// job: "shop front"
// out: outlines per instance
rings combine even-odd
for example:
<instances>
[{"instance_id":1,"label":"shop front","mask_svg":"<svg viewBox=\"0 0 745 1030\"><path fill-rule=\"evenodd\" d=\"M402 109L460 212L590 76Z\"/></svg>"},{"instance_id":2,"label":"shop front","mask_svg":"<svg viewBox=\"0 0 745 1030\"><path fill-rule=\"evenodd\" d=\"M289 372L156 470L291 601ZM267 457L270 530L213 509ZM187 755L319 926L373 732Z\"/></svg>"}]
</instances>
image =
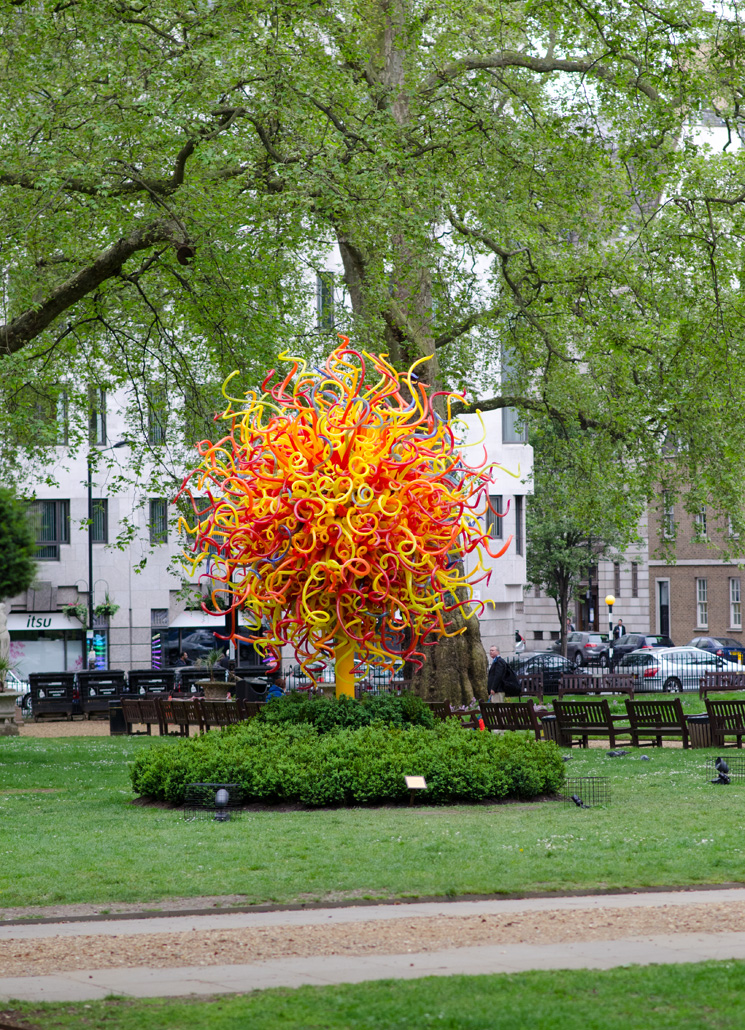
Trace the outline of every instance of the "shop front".
<instances>
[{"instance_id":1,"label":"shop front","mask_svg":"<svg viewBox=\"0 0 745 1030\"><path fill-rule=\"evenodd\" d=\"M11 613L8 617L8 629L10 636L10 657L14 665L14 673L20 680L28 680L29 674L80 670L86 667L85 642L85 632L78 622L59 612L36 612L32 613Z\"/></svg>"}]
</instances>

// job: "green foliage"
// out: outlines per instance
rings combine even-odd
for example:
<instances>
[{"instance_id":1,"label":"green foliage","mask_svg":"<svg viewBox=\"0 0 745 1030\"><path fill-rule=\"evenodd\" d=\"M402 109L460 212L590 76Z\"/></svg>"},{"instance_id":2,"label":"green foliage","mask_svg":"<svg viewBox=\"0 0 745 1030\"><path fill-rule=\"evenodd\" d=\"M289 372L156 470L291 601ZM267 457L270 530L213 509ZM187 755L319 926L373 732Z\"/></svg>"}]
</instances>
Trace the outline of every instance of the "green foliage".
<instances>
[{"instance_id":1,"label":"green foliage","mask_svg":"<svg viewBox=\"0 0 745 1030\"><path fill-rule=\"evenodd\" d=\"M309 806L383 804L408 798L404 775L423 775L427 781L426 800L434 804L530 796L557 791L564 779L564 765L554 744L538 742L523 733L498 735L464 731L456 721L440 723L433 729L413 725L400 729L376 723L358 728L321 732L312 725L263 725L256 720L229 730L164 745L138 755L131 769L132 783L135 793L177 804L183 802L186 785L191 782L232 782L241 784L247 801L269 804L296 802Z\"/></svg>"},{"instance_id":2,"label":"green foliage","mask_svg":"<svg viewBox=\"0 0 745 1030\"><path fill-rule=\"evenodd\" d=\"M432 728L436 724L430 709L417 695L406 693L399 696L390 694L371 696L358 700L343 696L337 698L313 697L297 692L292 692L274 700L261 709L259 720L271 724L311 724L320 732L328 732L338 728L357 728L379 722L398 727L411 724Z\"/></svg>"},{"instance_id":3,"label":"green foliage","mask_svg":"<svg viewBox=\"0 0 745 1030\"><path fill-rule=\"evenodd\" d=\"M0 487L0 601L26 590L32 584L36 571L34 557L37 547L26 507L7 487Z\"/></svg>"}]
</instances>

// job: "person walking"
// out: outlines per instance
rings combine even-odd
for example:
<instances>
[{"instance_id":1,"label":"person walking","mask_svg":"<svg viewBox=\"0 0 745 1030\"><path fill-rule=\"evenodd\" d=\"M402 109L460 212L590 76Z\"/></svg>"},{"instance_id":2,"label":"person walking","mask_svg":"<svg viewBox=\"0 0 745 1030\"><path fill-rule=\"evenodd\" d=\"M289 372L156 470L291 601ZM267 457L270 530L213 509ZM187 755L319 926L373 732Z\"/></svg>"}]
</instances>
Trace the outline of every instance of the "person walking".
<instances>
[{"instance_id":1,"label":"person walking","mask_svg":"<svg viewBox=\"0 0 745 1030\"><path fill-rule=\"evenodd\" d=\"M621 618L619 618L618 622L614 628L613 633L613 638L615 642L627 632L624 626Z\"/></svg>"},{"instance_id":2,"label":"person walking","mask_svg":"<svg viewBox=\"0 0 745 1030\"><path fill-rule=\"evenodd\" d=\"M490 651L490 663L487 683L490 701L504 701L505 696L519 696L520 692L519 683L515 673L501 656L498 646L491 646Z\"/></svg>"}]
</instances>

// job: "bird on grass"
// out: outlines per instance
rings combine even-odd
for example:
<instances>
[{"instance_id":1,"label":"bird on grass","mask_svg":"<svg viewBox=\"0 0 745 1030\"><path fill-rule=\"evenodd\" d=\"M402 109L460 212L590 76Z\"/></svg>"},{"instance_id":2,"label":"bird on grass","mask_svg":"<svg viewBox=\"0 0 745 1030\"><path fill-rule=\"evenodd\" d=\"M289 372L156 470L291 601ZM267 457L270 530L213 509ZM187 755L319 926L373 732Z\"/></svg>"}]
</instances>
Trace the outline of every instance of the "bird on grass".
<instances>
[{"instance_id":1,"label":"bird on grass","mask_svg":"<svg viewBox=\"0 0 745 1030\"><path fill-rule=\"evenodd\" d=\"M589 808L589 806L585 805L583 801L577 794L571 795L571 799L577 807L584 808Z\"/></svg>"},{"instance_id":2,"label":"bird on grass","mask_svg":"<svg viewBox=\"0 0 745 1030\"><path fill-rule=\"evenodd\" d=\"M731 780L729 775L729 767L726 761L722 757L717 757L714 764L718 777L710 782L716 784L730 784Z\"/></svg>"}]
</instances>

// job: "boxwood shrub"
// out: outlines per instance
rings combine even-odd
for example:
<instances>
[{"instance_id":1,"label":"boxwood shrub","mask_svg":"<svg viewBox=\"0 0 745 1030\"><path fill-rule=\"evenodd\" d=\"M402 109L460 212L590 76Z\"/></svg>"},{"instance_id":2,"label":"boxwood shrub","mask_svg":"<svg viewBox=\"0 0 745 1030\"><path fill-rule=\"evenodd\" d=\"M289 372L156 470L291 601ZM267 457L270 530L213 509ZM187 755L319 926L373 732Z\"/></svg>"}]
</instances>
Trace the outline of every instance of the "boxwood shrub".
<instances>
[{"instance_id":1,"label":"boxwood shrub","mask_svg":"<svg viewBox=\"0 0 745 1030\"><path fill-rule=\"evenodd\" d=\"M558 791L564 780L564 763L554 742L537 742L526 733L495 734L463 730L456 720L437 724L433 729L414 725L398 728L380 723L322 733L313 724L266 724L257 720L189 739L158 742L138 755L131 769L132 788L139 795L176 804L182 803L188 782L230 782L242 785L245 801L269 804L294 803L311 806L380 804L404 801L408 796L404 775L423 775L428 785L420 800L437 804L529 797Z\"/></svg>"},{"instance_id":2,"label":"boxwood shrub","mask_svg":"<svg viewBox=\"0 0 745 1030\"><path fill-rule=\"evenodd\" d=\"M258 717L260 721L271 724L312 724L320 732L328 732L340 728L357 728L379 722L399 727L406 725L417 725L433 728L435 721L430 709L421 698L411 693L405 693L399 696L388 694L365 697L359 700L344 696L337 698L313 697L297 692L292 692L263 706Z\"/></svg>"}]
</instances>

